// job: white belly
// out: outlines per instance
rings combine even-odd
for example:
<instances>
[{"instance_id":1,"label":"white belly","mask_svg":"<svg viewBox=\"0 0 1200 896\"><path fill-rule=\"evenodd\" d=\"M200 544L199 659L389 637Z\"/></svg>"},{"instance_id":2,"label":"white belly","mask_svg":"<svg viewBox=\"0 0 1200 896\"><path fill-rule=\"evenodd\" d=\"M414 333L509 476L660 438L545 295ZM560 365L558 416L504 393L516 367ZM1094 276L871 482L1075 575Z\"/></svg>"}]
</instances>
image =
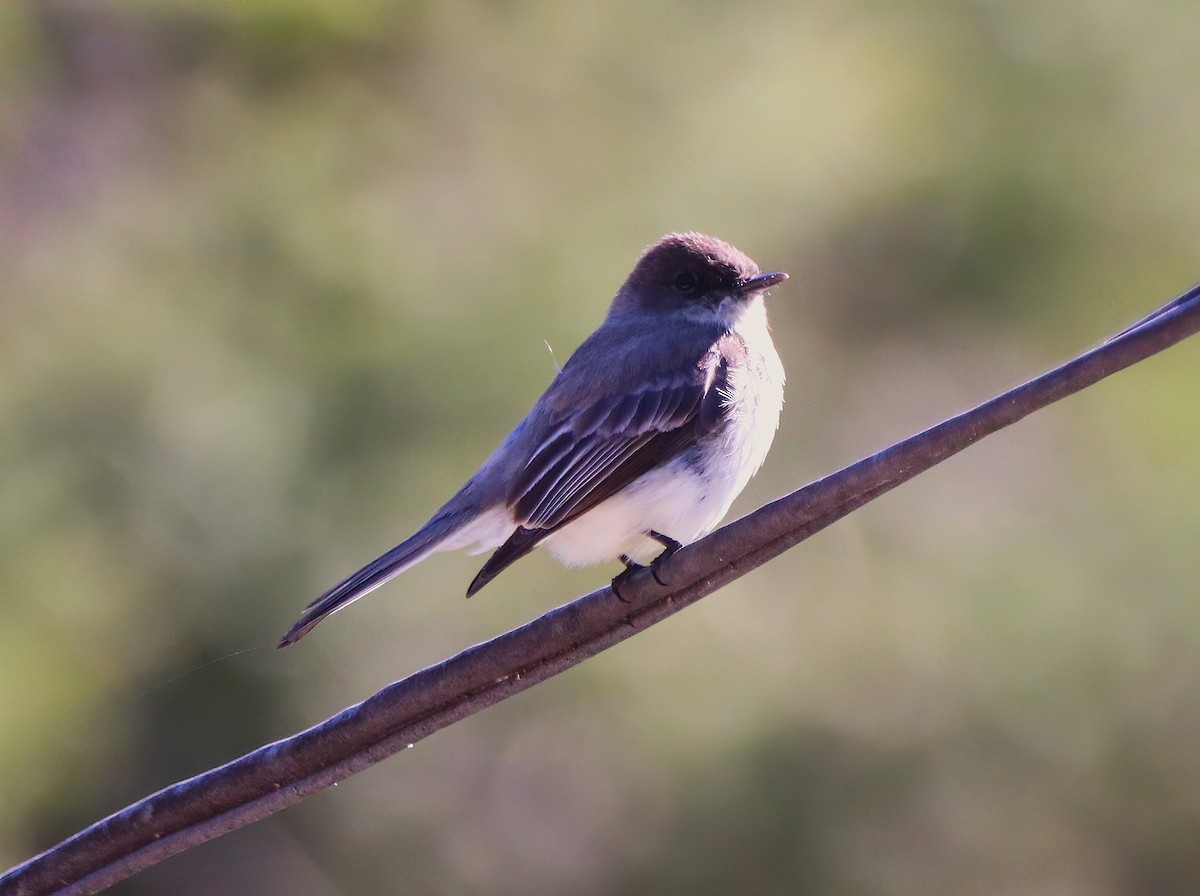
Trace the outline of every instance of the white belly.
<instances>
[{"instance_id":1,"label":"white belly","mask_svg":"<svg viewBox=\"0 0 1200 896\"><path fill-rule=\"evenodd\" d=\"M644 534L651 529L685 544L696 540L713 530L722 521L734 499L761 465L772 442L782 404L782 388L756 392L757 401L736 403L725 427L698 446L702 460L677 459L642 476L631 485L554 533L542 543L565 565L586 565L612 560L623 554L644 563L663 551L662 544Z\"/></svg>"},{"instance_id":2,"label":"white belly","mask_svg":"<svg viewBox=\"0 0 1200 896\"><path fill-rule=\"evenodd\" d=\"M562 563L573 566L613 561L623 553L638 561L650 560L664 549L662 544L644 534L652 530L685 543L693 541L712 529L725 513L729 503L701 477L681 463L676 462L648 473L625 489L560 529L543 542Z\"/></svg>"}]
</instances>

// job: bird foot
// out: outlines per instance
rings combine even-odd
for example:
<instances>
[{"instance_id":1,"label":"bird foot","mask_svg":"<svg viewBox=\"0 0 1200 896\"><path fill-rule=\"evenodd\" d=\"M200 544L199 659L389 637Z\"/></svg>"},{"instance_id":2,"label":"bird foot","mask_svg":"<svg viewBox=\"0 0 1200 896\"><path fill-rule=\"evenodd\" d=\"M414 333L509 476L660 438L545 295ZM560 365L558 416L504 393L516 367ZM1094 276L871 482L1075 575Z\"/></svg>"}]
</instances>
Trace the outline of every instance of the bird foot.
<instances>
[{"instance_id":1,"label":"bird foot","mask_svg":"<svg viewBox=\"0 0 1200 896\"><path fill-rule=\"evenodd\" d=\"M646 534L651 538L659 542L665 548L664 552L657 557L655 561L656 562L678 551L683 545L677 540L654 530L649 530Z\"/></svg>"},{"instance_id":2,"label":"bird foot","mask_svg":"<svg viewBox=\"0 0 1200 896\"><path fill-rule=\"evenodd\" d=\"M668 536L653 530L648 530L646 535L662 544L664 548L663 552L654 558L648 566L655 581L662 587L670 587L659 575L658 568L661 562L676 552L682 547L682 543ZM618 559L627 567L612 580L611 586L618 599L629 604L630 601L622 596L619 589L621 584L628 580L630 576L638 570L647 568L647 565L636 562L626 554L621 554Z\"/></svg>"}]
</instances>

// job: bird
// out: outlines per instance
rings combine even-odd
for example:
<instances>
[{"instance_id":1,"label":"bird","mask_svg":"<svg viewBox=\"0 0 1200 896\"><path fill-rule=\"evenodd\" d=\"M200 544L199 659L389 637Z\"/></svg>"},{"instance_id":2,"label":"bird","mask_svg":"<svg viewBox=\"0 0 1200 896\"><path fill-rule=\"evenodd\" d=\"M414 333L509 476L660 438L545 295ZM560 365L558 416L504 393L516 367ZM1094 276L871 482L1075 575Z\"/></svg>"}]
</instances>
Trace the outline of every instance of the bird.
<instances>
[{"instance_id":1,"label":"bird","mask_svg":"<svg viewBox=\"0 0 1200 896\"><path fill-rule=\"evenodd\" d=\"M767 455L777 429L784 399L784 371L769 331L764 301L766 291L789 278L785 272L763 273L747 255L721 239L694 232L669 233L646 248L615 295L600 326L574 352L526 416L458 492L414 534L313 600L278 645L291 646L325 618L436 552L464 549L494 552L468 586L468 598L533 548L545 545L563 565L578 566L618 560L629 570L662 558L713 530Z\"/></svg>"}]
</instances>

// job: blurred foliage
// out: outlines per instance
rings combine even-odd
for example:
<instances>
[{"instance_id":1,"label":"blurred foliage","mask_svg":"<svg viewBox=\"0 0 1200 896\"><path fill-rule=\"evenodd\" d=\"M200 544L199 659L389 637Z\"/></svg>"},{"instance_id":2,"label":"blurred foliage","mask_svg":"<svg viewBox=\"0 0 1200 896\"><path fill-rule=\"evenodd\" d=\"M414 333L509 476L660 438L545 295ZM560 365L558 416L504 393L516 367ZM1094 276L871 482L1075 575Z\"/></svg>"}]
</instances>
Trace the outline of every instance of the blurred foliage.
<instances>
[{"instance_id":1,"label":"blurred foliage","mask_svg":"<svg viewBox=\"0 0 1200 896\"><path fill-rule=\"evenodd\" d=\"M468 605L460 596L478 561L435 557L282 654L270 647L312 595L405 536L472 471L596 322L641 247L669 229L713 231L794 278L771 298L775 333L791 378L783 430L742 511L957 411L1115 331L1198 278L1200 9L1187 2L638 4L230 0L212 3L77 0L0 6L0 534L0 681L0 865L14 863L146 793L313 723L384 684L600 583L614 570L562 571L544 557L528 558ZM283 814L170 860L114 889L113 893L708 892L1159 894L1192 892L1200 872L1200 612L1194 544L1200 528L1200 354L1187 343L975 447L679 618Z\"/></svg>"}]
</instances>

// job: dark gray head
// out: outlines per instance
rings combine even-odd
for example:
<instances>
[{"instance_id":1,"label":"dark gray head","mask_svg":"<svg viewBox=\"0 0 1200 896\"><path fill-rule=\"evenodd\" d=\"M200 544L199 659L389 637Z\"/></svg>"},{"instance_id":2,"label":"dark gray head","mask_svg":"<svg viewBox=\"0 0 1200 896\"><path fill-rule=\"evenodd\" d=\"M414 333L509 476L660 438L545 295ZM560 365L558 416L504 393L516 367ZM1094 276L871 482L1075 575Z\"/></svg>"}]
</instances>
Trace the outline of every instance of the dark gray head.
<instances>
[{"instance_id":1,"label":"dark gray head","mask_svg":"<svg viewBox=\"0 0 1200 896\"><path fill-rule=\"evenodd\" d=\"M646 249L613 301L611 310L615 312L634 310L663 313L687 307L715 310L724 299L749 301L774 285L787 279L788 275L781 272L760 274L758 265L742 252L721 240L697 232L668 234Z\"/></svg>"}]
</instances>

